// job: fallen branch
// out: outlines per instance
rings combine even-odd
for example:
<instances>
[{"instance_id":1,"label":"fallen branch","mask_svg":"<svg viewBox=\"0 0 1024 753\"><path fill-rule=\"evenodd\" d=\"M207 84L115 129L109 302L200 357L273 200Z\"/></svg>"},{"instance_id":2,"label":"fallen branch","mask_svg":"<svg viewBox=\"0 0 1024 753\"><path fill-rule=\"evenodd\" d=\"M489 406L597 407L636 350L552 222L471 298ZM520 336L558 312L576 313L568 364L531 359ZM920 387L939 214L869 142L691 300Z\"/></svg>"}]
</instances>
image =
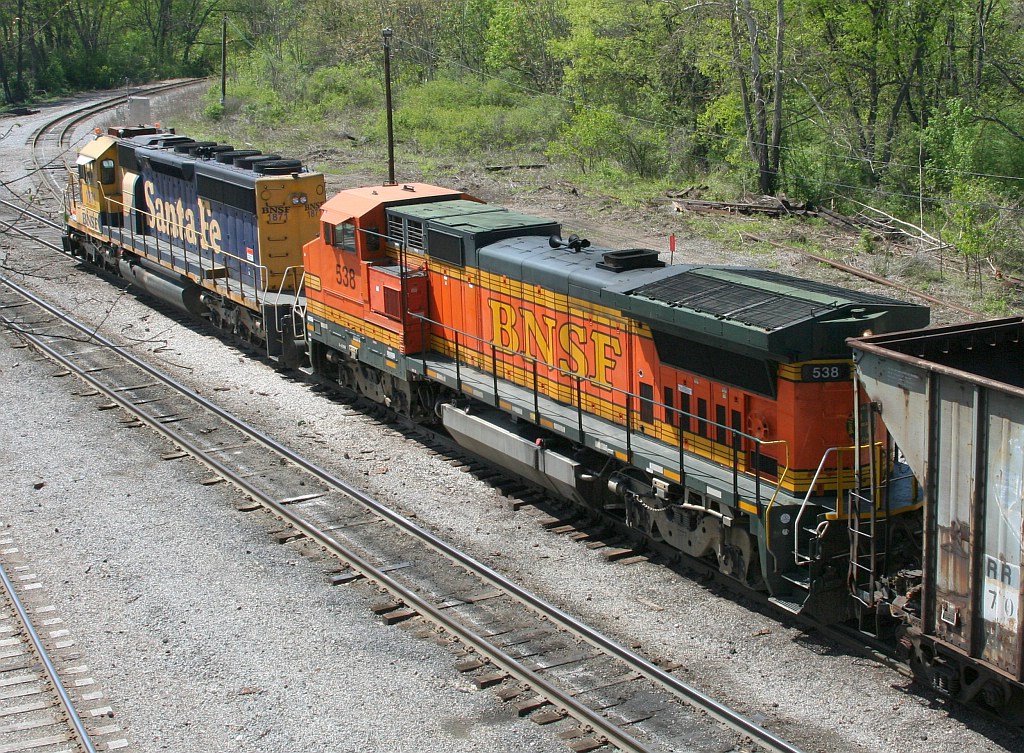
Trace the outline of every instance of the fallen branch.
<instances>
[{"instance_id":1,"label":"fallen branch","mask_svg":"<svg viewBox=\"0 0 1024 753\"><path fill-rule=\"evenodd\" d=\"M939 239L925 231L920 227L891 215L879 209L855 200L849 199L854 203L866 209L885 217L890 221L917 231L920 235L916 240L921 240L926 239L932 243L935 248L943 248L948 247L952 244L945 244Z\"/></svg>"},{"instance_id":2,"label":"fallen branch","mask_svg":"<svg viewBox=\"0 0 1024 753\"><path fill-rule=\"evenodd\" d=\"M741 233L741 237L757 242L766 243L775 247L799 253L813 260L875 283L896 289L929 302L958 311L972 317L980 317L981 313L940 299L902 284L893 282L885 278L846 264L834 261L822 256L808 252L802 249L773 241L747 233Z\"/></svg>"},{"instance_id":3,"label":"fallen branch","mask_svg":"<svg viewBox=\"0 0 1024 753\"><path fill-rule=\"evenodd\" d=\"M485 166L485 170L490 172L505 171L516 169L541 169L547 167L547 164L518 164L514 165L499 165Z\"/></svg>"}]
</instances>

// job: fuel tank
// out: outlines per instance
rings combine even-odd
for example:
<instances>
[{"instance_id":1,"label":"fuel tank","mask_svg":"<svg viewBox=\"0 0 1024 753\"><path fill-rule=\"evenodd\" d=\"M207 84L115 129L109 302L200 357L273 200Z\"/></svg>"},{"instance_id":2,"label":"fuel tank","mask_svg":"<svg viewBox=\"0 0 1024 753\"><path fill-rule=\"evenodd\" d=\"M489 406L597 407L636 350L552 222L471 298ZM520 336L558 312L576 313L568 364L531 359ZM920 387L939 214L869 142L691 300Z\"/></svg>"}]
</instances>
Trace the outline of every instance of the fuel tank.
<instances>
[{"instance_id":1,"label":"fuel tank","mask_svg":"<svg viewBox=\"0 0 1024 753\"><path fill-rule=\"evenodd\" d=\"M208 307L199 299L203 290L186 277L164 269L153 263L137 258L122 258L118 262L119 273L122 277L149 295L167 303L182 311L198 317L208 312Z\"/></svg>"}]
</instances>

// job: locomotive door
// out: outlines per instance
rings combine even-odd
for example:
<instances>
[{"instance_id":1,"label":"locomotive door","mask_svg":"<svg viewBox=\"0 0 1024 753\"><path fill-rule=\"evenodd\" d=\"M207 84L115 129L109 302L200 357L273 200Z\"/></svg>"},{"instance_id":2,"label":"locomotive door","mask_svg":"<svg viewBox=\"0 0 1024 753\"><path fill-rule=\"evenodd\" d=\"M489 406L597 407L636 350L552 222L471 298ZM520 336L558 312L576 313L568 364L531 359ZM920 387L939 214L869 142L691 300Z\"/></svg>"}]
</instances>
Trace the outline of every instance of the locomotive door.
<instances>
[{"instance_id":1,"label":"locomotive door","mask_svg":"<svg viewBox=\"0 0 1024 753\"><path fill-rule=\"evenodd\" d=\"M125 172L122 179L121 192L124 202L123 212L125 216L124 227L128 228L131 234L145 235L147 226L147 208L144 190L144 183L138 174Z\"/></svg>"},{"instance_id":2,"label":"locomotive door","mask_svg":"<svg viewBox=\"0 0 1024 753\"><path fill-rule=\"evenodd\" d=\"M713 424L709 427L711 436L715 444L715 453L723 464L741 469L745 446L743 434L743 393L721 385L714 385L711 391L713 414L711 418Z\"/></svg>"},{"instance_id":3,"label":"locomotive door","mask_svg":"<svg viewBox=\"0 0 1024 753\"><path fill-rule=\"evenodd\" d=\"M461 308L461 316L459 325L469 336L479 338L485 337L481 315L480 297L481 289L479 282L479 273L467 270L465 279L461 286L460 304Z\"/></svg>"},{"instance_id":4,"label":"locomotive door","mask_svg":"<svg viewBox=\"0 0 1024 753\"><path fill-rule=\"evenodd\" d=\"M366 284L363 279L362 268L356 247L357 233L356 227L348 220L334 224L323 223L326 244L333 252L333 258L330 265L330 269L335 283L329 287L333 295L358 303L364 303L367 297Z\"/></svg>"}]
</instances>

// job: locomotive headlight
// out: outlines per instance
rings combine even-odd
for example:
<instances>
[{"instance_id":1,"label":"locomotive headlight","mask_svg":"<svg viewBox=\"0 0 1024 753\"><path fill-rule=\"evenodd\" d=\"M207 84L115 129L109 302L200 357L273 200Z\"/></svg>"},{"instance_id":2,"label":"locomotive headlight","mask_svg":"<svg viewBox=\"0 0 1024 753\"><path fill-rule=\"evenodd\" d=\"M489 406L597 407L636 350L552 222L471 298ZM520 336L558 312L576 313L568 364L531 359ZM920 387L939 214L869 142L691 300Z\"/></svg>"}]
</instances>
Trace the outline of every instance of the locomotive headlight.
<instances>
[{"instance_id":1,"label":"locomotive headlight","mask_svg":"<svg viewBox=\"0 0 1024 753\"><path fill-rule=\"evenodd\" d=\"M308 200L305 193L295 193L290 196L290 200L292 205L306 204Z\"/></svg>"},{"instance_id":2,"label":"locomotive headlight","mask_svg":"<svg viewBox=\"0 0 1024 753\"><path fill-rule=\"evenodd\" d=\"M299 197L297 196L291 196L291 201L293 205L298 205L299 203Z\"/></svg>"},{"instance_id":3,"label":"locomotive headlight","mask_svg":"<svg viewBox=\"0 0 1024 753\"><path fill-rule=\"evenodd\" d=\"M308 201L307 197L305 194L301 194L299 198L301 204L306 204Z\"/></svg>"}]
</instances>

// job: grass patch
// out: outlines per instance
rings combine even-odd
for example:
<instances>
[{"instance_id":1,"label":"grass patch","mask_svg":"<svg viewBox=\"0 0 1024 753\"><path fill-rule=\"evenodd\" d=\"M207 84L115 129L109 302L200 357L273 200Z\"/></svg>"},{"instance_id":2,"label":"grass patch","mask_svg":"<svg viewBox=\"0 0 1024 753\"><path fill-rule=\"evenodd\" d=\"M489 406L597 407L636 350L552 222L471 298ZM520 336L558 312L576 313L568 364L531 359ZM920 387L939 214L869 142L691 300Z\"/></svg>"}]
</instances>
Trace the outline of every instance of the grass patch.
<instances>
[{"instance_id":1,"label":"grass patch","mask_svg":"<svg viewBox=\"0 0 1024 753\"><path fill-rule=\"evenodd\" d=\"M353 168L385 174L387 134L382 95L374 81L342 65L319 69L304 85L304 93L289 92L287 97L266 86L259 75L244 75L230 86L226 102L221 105L219 85L211 86L196 107L175 114L171 125L196 138L209 138L243 147L306 156L323 172L343 174ZM530 96L498 80L485 82L438 79L396 90L395 103L396 160L407 179L436 179L457 173L473 162L501 164L531 164L545 161L544 152L562 117L561 107L552 98Z\"/></svg>"}]
</instances>

